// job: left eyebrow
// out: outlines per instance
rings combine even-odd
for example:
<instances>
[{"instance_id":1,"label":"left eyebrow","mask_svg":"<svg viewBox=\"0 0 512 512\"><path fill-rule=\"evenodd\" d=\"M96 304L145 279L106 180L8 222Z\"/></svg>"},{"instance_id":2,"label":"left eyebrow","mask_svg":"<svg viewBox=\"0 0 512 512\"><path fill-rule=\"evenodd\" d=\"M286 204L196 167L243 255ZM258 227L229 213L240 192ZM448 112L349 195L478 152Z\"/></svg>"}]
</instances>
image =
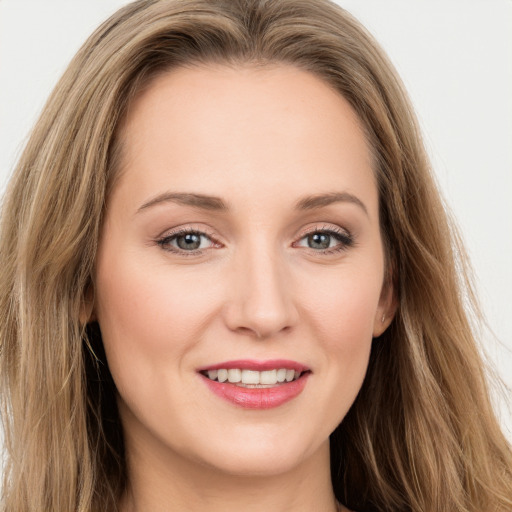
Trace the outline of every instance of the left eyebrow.
<instances>
[{"instance_id":1,"label":"left eyebrow","mask_svg":"<svg viewBox=\"0 0 512 512\"><path fill-rule=\"evenodd\" d=\"M318 209L339 202L346 202L354 204L361 208L368 217L368 211L364 203L356 196L347 192L331 192L333 193L311 195L301 199L295 204L295 209L300 210L307 210Z\"/></svg>"},{"instance_id":2,"label":"left eyebrow","mask_svg":"<svg viewBox=\"0 0 512 512\"><path fill-rule=\"evenodd\" d=\"M168 203L170 202L201 209L219 211L227 211L228 207L224 201L220 198L201 194L189 193L173 193L167 192L150 199L138 208L137 212L139 212L162 203Z\"/></svg>"}]
</instances>

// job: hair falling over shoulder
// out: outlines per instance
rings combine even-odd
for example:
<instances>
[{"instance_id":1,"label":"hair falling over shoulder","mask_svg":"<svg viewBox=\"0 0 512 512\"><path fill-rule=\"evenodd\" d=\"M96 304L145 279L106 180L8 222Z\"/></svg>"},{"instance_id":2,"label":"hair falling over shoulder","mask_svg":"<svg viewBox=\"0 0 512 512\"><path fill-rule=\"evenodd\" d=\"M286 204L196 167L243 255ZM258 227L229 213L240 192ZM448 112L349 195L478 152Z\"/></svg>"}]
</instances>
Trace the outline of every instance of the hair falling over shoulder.
<instances>
[{"instance_id":1,"label":"hair falling over shoulder","mask_svg":"<svg viewBox=\"0 0 512 512\"><path fill-rule=\"evenodd\" d=\"M82 308L88 298L105 203L116 176L120 151L117 133L131 100L156 74L173 67L209 63L291 64L318 75L347 99L360 119L373 152L375 176L378 183L382 234L385 241L389 274L396 284L399 304L397 316L385 334L374 340L367 377L354 405L331 437L331 476L337 498L349 508L363 512L472 512L512 510L512 453L493 412L474 323L479 317L463 248L438 193L412 109L395 71L372 37L347 13L327 0L139 0L121 9L95 31L75 57L52 93L19 161L3 203L0 236L0 290L1 397L5 439L5 459L2 510L11 512L70 511L115 511L126 484L126 468L114 386L107 367L98 328L80 322Z\"/></svg>"}]
</instances>

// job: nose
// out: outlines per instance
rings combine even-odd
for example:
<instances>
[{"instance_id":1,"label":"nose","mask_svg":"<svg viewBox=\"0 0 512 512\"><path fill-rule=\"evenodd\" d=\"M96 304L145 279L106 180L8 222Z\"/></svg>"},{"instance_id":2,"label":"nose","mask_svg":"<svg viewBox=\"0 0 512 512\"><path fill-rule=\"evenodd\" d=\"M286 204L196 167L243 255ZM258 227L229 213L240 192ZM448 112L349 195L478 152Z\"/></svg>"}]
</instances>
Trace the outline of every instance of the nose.
<instances>
[{"instance_id":1,"label":"nose","mask_svg":"<svg viewBox=\"0 0 512 512\"><path fill-rule=\"evenodd\" d=\"M296 325L299 317L295 302L292 283L285 259L270 247L263 247L241 253L234 259L230 274L228 299L225 310L225 318L227 326L233 331L252 336L258 339L269 338L290 330Z\"/></svg>"}]
</instances>

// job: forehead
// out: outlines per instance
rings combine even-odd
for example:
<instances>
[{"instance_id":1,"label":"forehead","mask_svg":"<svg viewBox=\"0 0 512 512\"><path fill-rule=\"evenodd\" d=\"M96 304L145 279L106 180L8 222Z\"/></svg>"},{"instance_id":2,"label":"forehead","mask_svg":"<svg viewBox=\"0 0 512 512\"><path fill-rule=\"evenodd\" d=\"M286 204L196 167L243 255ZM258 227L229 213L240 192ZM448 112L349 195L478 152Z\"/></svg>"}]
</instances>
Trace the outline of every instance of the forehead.
<instances>
[{"instance_id":1,"label":"forehead","mask_svg":"<svg viewBox=\"0 0 512 512\"><path fill-rule=\"evenodd\" d=\"M123 145L122 182L129 181L134 194L143 197L167 188L221 196L232 194L240 198L286 191L292 196L306 192L310 194L325 192L332 188L358 192L366 188L372 197L368 201L377 200L373 176L371 156L359 119L346 100L325 82L309 72L287 65L264 67L245 66L235 67L214 65L205 67L179 68L160 74L132 103L121 132Z\"/></svg>"}]
</instances>

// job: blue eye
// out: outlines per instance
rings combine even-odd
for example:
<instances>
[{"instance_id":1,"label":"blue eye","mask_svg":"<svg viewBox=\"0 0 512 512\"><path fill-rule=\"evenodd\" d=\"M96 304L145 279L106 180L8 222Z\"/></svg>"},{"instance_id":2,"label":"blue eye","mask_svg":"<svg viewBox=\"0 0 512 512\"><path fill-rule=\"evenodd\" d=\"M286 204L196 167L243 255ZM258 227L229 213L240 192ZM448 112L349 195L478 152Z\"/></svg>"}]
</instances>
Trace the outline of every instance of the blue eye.
<instances>
[{"instance_id":1,"label":"blue eye","mask_svg":"<svg viewBox=\"0 0 512 512\"><path fill-rule=\"evenodd\" d=\"M331 247L331 242L336 239L329 234L325 233L316 233L307 236L307 242L309 247L315 249L326 249Z\"/></svg>"},{"instance_id":2,"label":"blue eye","mask_svg":"<svg viewBox=\"0 0 512 512\"><path fill-rule=\"evenodd\" d=\"M329 253L344 250L353 245L353 240L350 234L341 231L329 230L318 230L311 232L305 236L298 242L297 246L310 248L320 252Z\"/></svg>"},{"instance_id":3,"label":"blue eye","mask_svg":"<svg viewBox=\"0 0 512 512\"><path fill-rule=\"evenodd\" d=\"M200 248L201 244L201 240L202 236L198 234L194 233L189 233L175 237L176 244L180 249L187 250L195 250Z\"/></svg>"},{"instance_id":4,"label":"blue eye","mask_svg":"<svg viewBox=\"0 0 512 512\"><path fill-rule=\"evenodd\" d=\"M203 232L190 229L183 229L167 235L155 242L164 250L182 255L201 255L203 250L208 249L217 245L212 237ZM297 242L292 245L295 247L304 247L310 249L320 254L330 254L339 252L345 250L354 245L353 237L345 231L332 229L317 229L305 235Z\"/></svg>"},{"instance_id":5,"label":"blue eye","mask_svg":"<svg viewBox=\"0 0 512 512\"><path fill-rule=\"evenodd\" d=\"M163 249L176 252L191 252L198 251L205 249L214 245L209 236L202 232L189 230L182 230L178 232L168 235L157 241L157 242Z\"/></svg>"}]
</instances>

